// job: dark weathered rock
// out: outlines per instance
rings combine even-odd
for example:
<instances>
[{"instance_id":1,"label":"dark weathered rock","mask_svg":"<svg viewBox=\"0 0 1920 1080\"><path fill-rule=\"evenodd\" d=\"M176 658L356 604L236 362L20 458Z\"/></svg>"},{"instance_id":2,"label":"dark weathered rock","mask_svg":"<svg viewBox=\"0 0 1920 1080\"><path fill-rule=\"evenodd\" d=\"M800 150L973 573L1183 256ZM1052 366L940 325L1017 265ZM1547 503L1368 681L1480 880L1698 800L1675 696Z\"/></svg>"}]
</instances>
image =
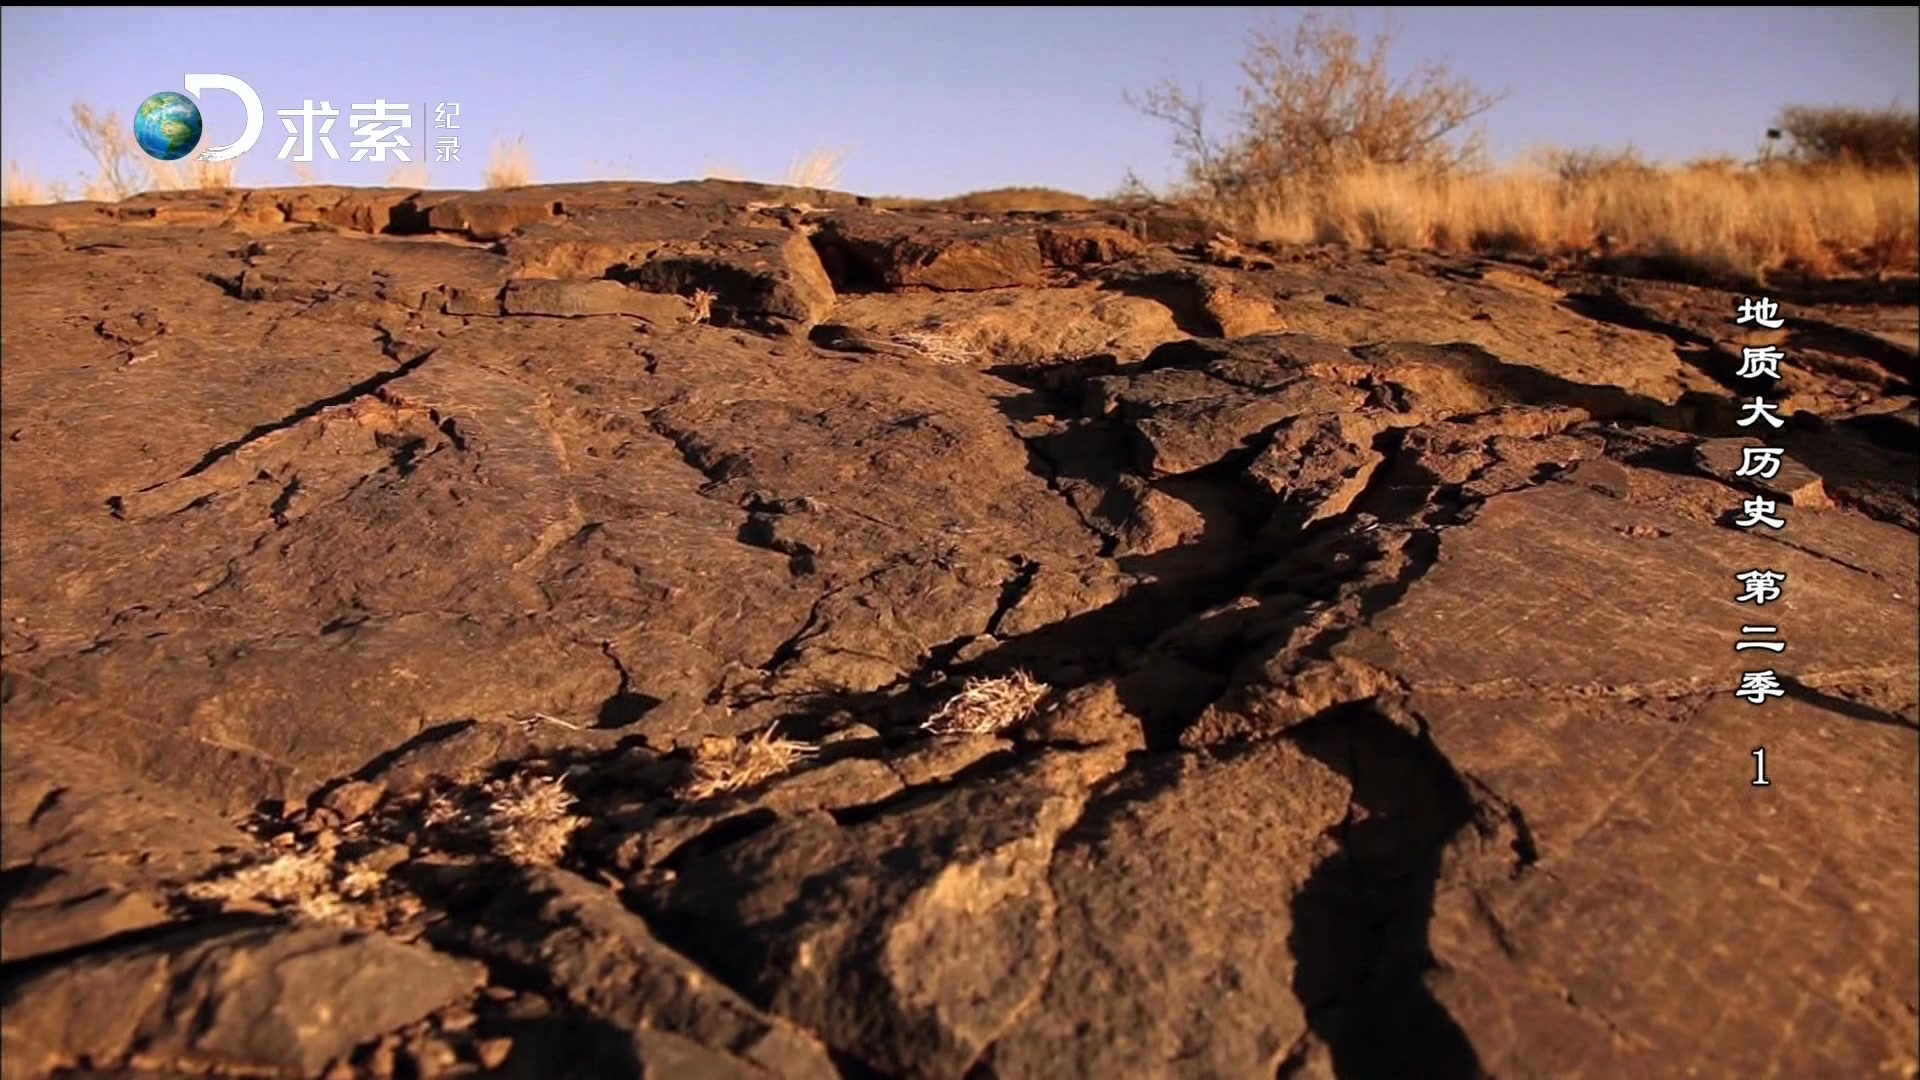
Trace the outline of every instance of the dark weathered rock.
<instances>
[{"instance_id":1,"label":"dark weathered rock","mask_svg":"<svg viewBox=\"0 0 1920 1080\"><path fill-rule=\"evenodd\" d=\"M538 906L531 912L532 938L489 939L477 944L483 951L547 972L566 1001L630 1034L642 1044L643 1056L655 1068L698 1068L698 1075L769 1075L828 1078L839 1076L821 1044L783 1020L763 1013L682 956L658 942L643 920L601 887L563 871L544 871L529 879L528 892Z\"/></svg>"},{"instance_id":2,"label":"dark weathered rock","mask_svg":"<svg viewBox=\"0 0 1920 1080\"><path fill-rule=\"evenodd\" d=\"M807 238L799 232L753 228L719 230L706 236L697 251L666 250L629 269L614 271L618 276L648 290L690 296L699 291L709 292L715 322L788 328L802 335L827 316L836 301L834 288Z\"/></svg>"},{"instance_id":3,"label":"dark weathered rock","mask_svg":"<svg viewBox=\"0 0 1920 1080\"><path fill-rule=\"evenodd\" d=\"M893 288L920 287L956 292L1042 284L1048 270L1096 266L1139 253L1143 246L1127 232L1096 221L1039 225L1014 220L956 224L949 218L933 215L852 211L829 215L816 239L837 277L852 282L870 282Z\"/></svg>"},{"instance_id":4,"label":"dark weathered rock","mask_svg":"<svg viewBox=\"0 0 1920 1080\"><path fill-rule=\"evenodd\" d=\"M103 1064L128 1060L135 1053L201 1070L268 1070L313 1076L363 1041L416 1020L470 992L483 980L480 966L378 936L364 937L329 929L284 930L265 928L216 934L186 932L153 943L89 956L16 981L7 989L5 1028L9 1065L25 1075L42 1075L55 1063L79 1055ZM116 1003L110 1011L98 1007L107 998Z\"/></svg>"}]
</instances>

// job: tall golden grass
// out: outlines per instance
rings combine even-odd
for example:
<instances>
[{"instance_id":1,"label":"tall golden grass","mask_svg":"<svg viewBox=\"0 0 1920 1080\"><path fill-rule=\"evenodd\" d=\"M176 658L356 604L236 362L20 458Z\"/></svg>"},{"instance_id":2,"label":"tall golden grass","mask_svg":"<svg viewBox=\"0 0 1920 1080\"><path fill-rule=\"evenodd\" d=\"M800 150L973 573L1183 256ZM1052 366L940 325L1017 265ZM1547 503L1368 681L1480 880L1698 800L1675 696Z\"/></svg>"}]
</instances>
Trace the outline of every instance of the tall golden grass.
<instances>
[{"instance_id":1,"label":"tall golden grass","mask_svg":"<svg viewBox=\"0 0 1920 1080\"><path fill-rule=\"evenodd\" d=\"M1747 170L1718 163L1690 167L1601 169L1578 179L1522 168L1494 174L1441 176L1365 167L1331 177L1290 197L1226 211L1253 238L1286 243L1338 243L1369 248L1661 260L1716 277L1758 279L1775 270L1818 276L1852 273L1913 272L1920 267L1920 174L1911 168L1871 170L1852 166L1780 166Z\"/></svg>"}]
</instances>

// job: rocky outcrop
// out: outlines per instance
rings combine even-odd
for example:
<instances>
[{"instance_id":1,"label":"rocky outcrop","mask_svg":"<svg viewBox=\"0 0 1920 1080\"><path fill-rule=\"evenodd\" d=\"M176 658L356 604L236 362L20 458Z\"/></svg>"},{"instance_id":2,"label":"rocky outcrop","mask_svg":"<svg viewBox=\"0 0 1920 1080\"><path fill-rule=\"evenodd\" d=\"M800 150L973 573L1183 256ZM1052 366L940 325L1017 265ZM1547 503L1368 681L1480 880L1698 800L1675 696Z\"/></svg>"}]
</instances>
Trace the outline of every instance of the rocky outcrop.
<instances>
[{"instance_id":1,"label":"rocky outcrop","mask_svg":"<svg viewBox=\"0 0 1920 1080\"><path fill-rule=\"evenodd\" d=\"M1920 921L1914 308L1809 306L1781 291L1783 329L1759 337L1733 323L1738 294L1497 262L1239 245L1172 218L1090 207L989 214L723 183L564 185L485 193L323 188L193 193L4 211L4 472L0 970L6 1075L1031 1077L1913 1076ZM1778 344L1780 429L1742 426L1741 347ZM1736 603L1748 570L1785 575L1780 607ZM1731 694L1747 669L1776 671L1781 694L1758 707ZM1766 497L1787 522L1779 531L1735 524L1743 502ZM1762 622L1785 652L1735 652L1743 626ZM1779 447L1778 473L1742 476L1746 449Z\"/></svg>"}]
</instances>

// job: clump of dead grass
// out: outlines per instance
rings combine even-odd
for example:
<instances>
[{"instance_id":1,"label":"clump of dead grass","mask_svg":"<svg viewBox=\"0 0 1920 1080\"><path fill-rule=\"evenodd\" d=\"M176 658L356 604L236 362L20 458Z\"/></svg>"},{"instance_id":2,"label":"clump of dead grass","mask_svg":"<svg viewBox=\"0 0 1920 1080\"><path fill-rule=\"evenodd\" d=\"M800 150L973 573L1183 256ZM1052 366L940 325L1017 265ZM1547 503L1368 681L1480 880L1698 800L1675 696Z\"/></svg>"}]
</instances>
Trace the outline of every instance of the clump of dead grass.
<instances>
[{"instance_id":1,"label":"clump of dead grass","mask_svg":"<svg viewBox=\"0 0 1920 1080\"><path fill-rule=\"evenodd\" d=\"M561 777L516 776L496 787L488 816L488 834L494 850L503 857L518 864L534 866L554 865L564 855L574 832L584 823L584 819L570 813L575 801Z\"/></svg>"},{"instance_id":2,"label":"clump of dead grass","mask_svg":"<svg viewBox=\"0 0 1920 1080\"><path fill-rule=\"evenodd\" d=\"M711 290L704 288L696 288L689 298L689 320L695 323L706 323L710 321L716 294Z\"/></svg>"},{"instance_id":3,"label":"clump of dead grass","mask_svg":"<svg viewBox=\"0 0 1920 1080\"><path fill-rule=\"evenodd\" d=\"M488 161L483 170L483 184L488 189L500 189L527 186L533 182L532 158L522 134L511 141L504 141L496 137L491 148Z\"/></svg>"},{"instance_id":4,"label":"clump of dead grass","mask_svg":"<svg viewBox=\"0 0 1920 1080\"><path fill-rule=\"evenodd\" d=\"M923 723L923 729L934 734L993 734L1007 729L1031 717L1051 690L1047 685L1034 679L1025 671L1017 670L1005 676L967 679L959 692L947 701Z\"/></svg>"},{"instance_id":5,"label":"clump of dead grass","mask_svg":"<svg viewBox=\"0 0 1920 1080\"><path fill-rule=\"evenodd\" d=\"M180 894L188 900L215 905L227 911L278 912L290 914L299 920L329 925L364 926L361 908L386 882L386 875L363 863L339 864L330 846L280 853L272 859L185 886Z\"/></svg>"},{"instance_id":6,"label":"clump of dead grass","mask_svg":"<svg viewBox=\"0 0 1920 1080\"><path fill-rule=\"evenodd\" d=\"M818 751L818 745L780 737L776 723L760 732L745 738L706 738L695 751L691 776L680 788L681 799L688 801L699 801L752 787L789 772L795 765Z\"/></svg>"},{"instance_id":7,"label":"clump of dead grass","mask_svg":"<svg viewBox=\"0 0 1920 1080\"><path fill-rule=\"evenodd\" d=\"M839 183L847 152L841 149L820 148L807 153L791 163L784 184L791 187L830 189Z\"/></svg>"},{"instance_id":8,"label":"clump of dead grass","mask_svg":"<svg viewBox=\"0 0 1920 1080\"><path fill-rule=\"evenodd\" d=\"M58 183L45 184L26 172L16 161L9 161L5 173L4 189L0 189L0 205L11 206L42 205L66 201L68 195L66 185Z\"/></svg>"},{"instance_id":9,"label":"clump of dead grass","mask_svg":"<svg viewBox=\"0 0 1920 1080\"><path fill-rule=\"evenodd\" d=\"M954 335L933 330L918 330L908 329L891 334L892 340L915 350L934 362L941 364L965 364L977 360L983 353Z\"/></svg>"}]
</instances>

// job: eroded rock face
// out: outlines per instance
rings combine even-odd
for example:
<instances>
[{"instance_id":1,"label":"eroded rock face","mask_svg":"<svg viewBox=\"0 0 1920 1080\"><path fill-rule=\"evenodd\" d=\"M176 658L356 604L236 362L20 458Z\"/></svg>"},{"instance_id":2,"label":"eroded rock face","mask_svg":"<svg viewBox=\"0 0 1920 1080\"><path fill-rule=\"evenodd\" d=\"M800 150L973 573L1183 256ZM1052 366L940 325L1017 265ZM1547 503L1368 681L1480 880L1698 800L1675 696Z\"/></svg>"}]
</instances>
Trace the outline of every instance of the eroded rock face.
<instances>
[{"instance_id":1,"label":"eroded rock face","mask_svg":"<svg viewBox=\"0 0 1920 1080\"><path fill-rule=\"evenodd\" d=\"M1478 261L1251 248L1182 221L1093 208L996 216L733 183L556 185L494 194L324 188L166 195L4 212L4 392L0 964L7 1077L62 1074L926 1077L1913 1076L1920 917L1914 402L1913 307L1784 308L1781 430L1741 427L1736 294ZM1757 707L1730 695L1745 669L1776 668L1784 695ZM1779 605L1740 605L1739 572L1785 574ZM1778 624L1783 654L1733 651L1752 623ZM1753 497L1775 499L1784 529L1733 524ZM1782 447L1776 476L1740 476L1746 447Z\"/></svg>"}]
</instances>

